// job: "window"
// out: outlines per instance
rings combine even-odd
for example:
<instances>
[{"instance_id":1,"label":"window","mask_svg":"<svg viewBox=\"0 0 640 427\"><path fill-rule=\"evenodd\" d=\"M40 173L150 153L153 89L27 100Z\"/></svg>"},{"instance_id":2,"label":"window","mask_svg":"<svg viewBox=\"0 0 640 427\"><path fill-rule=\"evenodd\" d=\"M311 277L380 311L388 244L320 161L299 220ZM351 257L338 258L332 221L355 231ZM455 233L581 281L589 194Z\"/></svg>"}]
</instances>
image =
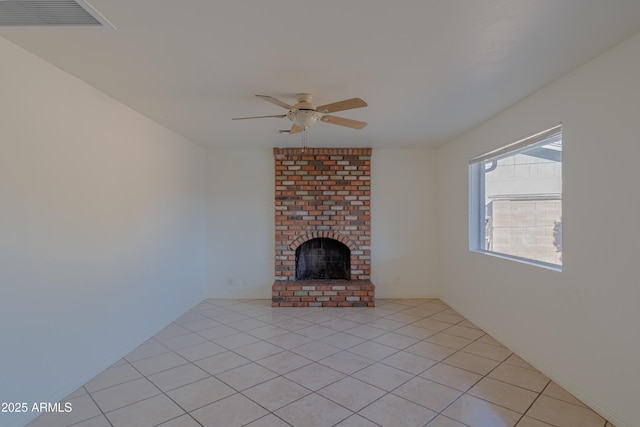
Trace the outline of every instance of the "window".
<instances>
[{"instance_id":1,"label":"window","mask_svg":"<svg viewBox=\"0 0 640 427\"><path fill-rule=\"evenodd\" d=\"M560 125L472 159L469 166L470 193L469 238L470 250L495 254L559 270L562 264L562 129Z\"/></svg>"}]
</instances>

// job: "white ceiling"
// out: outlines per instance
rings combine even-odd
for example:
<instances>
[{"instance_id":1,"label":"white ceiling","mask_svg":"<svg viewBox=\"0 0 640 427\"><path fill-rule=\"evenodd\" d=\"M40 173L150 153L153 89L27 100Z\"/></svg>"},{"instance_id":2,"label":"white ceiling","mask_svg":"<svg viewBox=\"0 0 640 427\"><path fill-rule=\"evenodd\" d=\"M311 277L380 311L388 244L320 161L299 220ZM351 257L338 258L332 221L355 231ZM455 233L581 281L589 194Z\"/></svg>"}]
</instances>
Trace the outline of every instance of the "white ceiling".
<instances>
[{"instance_id":1,"label":"white ceiling","mask_svg":"<svg viewBox=\"0 0 640 427\"><path fill-rule=\"evenodd\" d=\"M0 30L0 35L41 57L141 113L197 143L210 146L247 148L300 145L300 135L280 135L277 130L291 127L287 119L232 121L231 117L282 114L287 111L257 98L253 94L268 94L293 105L296 92L311 92L316 106L357 96L365 100L370 107L341 112L335 115L370 122L362 131L320 123L308 130L310 146L336 146L409 147L436 146L459 135L625 39L640 31L640 0L354 0L88 0L117 29L40 29Z\"/></svg>"}]
</instances>

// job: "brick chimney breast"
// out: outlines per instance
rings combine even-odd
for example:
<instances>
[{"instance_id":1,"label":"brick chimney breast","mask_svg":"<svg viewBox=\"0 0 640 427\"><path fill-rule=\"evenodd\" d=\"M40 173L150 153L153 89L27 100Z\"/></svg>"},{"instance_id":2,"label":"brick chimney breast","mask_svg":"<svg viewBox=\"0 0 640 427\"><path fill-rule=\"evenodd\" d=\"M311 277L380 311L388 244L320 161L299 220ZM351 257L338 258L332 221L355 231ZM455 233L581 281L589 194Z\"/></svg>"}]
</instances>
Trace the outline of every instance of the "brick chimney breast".
<instances>
[{"instance_id":1,"label":"brick chimney breast","mask_svg":"<svg viewBox=\"0 0 640 427\"><path fill-rule=\"evenodd\" d=\"M275 281L273 291L273 306L374 306L373 285L370 281L370 230L371 148L308 148L304 152L299 148L275 148ZM340 280L327 284L315 283L325 288L329 294L325 295L324 291L310 290L310 283L323 281L296 281L296 249L305 242L319 238L335 239L350 249L350 281ZM303 283L306 290L292 288L302 287ZM357 286L365 289L349 289Z\"/></svg>"}]
</instances>

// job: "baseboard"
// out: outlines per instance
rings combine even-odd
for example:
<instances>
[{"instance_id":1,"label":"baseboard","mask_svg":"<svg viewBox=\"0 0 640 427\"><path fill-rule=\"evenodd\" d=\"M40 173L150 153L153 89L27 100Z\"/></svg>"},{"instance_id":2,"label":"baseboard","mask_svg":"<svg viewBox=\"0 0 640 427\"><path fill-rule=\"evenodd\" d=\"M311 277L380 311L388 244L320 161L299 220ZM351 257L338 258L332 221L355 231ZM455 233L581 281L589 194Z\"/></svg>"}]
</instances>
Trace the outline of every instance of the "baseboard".
<instances>
[{"instance_id":1,"label":"baseboard","mask_svg":"<svg viewBox=\"0 0 640 427\"><path fill-rule=\"evenodd\" d=\"M627 419L593 396L584 390L574 386L554 370L547 367L542 364L538 363L525 352L520 349L516 346L511 345L505 340L501 339L500 335L478 323L472 319L468 319L473 323L500 342L528 363L559 385L612 424L618 427L638 427ZM453 306L454 310L458 311L461 315L466 317L466 315ZM452 306L444 298L443 300L446 304Z\"/></svg>"},{"instance_id":2,"label":"baseboard","mask_svg":"<svg viewBox=\"0 0 640 427\"><path fill-rule=\"evenodd\" d=\"M143 343L201 302L202 300L185 310L181 310L180 314L167 324L159 328L150 328L144 332L141 336L116 350L111 352L90 368L68 383L55 391L44 401L49 402L59 402L100 373L134 350ZM32 413L28 412L9 420L8 424L0 425L0 427L23 427L38 417L40 413Z\"/></svg>"}]
</instances>

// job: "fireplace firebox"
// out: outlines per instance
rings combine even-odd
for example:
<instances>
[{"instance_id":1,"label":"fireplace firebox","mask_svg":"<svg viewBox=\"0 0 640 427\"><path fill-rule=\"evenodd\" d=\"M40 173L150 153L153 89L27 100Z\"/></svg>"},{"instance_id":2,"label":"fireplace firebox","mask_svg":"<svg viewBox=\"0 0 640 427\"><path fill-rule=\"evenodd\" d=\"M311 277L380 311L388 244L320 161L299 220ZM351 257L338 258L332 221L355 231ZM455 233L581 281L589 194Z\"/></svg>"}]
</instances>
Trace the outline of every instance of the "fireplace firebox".
<instances>
[{"instance_id":1,"label":"fireplace firebox","mask_svg":"<svg viewBox=\"0 0 640 427\"><path fill-rule=\"evenodd\" d=\"M348 247L342 243L336 240L325 238L315 238L305 242L297 248L295 253L296 271L295 279L298 280L350 280L350 251Z\"/></svg>"}]
</instances>

